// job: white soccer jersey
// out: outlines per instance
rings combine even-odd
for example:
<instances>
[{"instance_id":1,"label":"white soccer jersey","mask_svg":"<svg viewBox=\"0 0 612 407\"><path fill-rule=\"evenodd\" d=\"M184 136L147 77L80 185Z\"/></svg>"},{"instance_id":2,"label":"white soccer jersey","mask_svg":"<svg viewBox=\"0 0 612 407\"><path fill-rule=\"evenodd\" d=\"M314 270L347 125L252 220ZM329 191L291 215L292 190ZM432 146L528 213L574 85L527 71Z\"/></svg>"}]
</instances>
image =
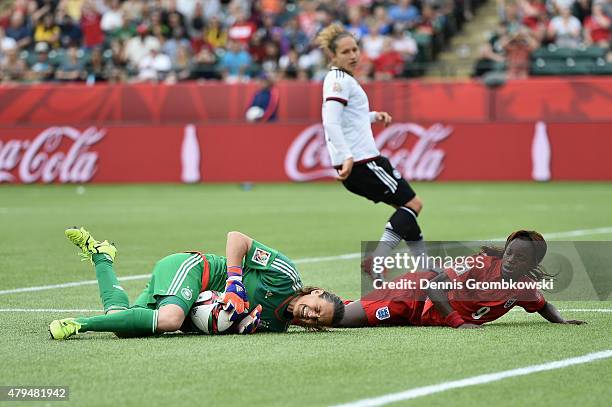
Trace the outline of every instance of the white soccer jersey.
<instances>
[{"instance_id":1,"label":"white soccer jersey","mask_svg":"<svg viewBox=\"0 0 612 407\"><path fill-rule=\"evenodd\" d=\"M376 112L370 112L367 95L360 85L351 75L333 66L325 77L323 85L323 101L322 116L326 142L333 166L341 165L344 160L352 157L355 162L362 161L379 156L380 153L375 144L371 127L371 123L374 119Z\"/></svg>"}]
</instances>

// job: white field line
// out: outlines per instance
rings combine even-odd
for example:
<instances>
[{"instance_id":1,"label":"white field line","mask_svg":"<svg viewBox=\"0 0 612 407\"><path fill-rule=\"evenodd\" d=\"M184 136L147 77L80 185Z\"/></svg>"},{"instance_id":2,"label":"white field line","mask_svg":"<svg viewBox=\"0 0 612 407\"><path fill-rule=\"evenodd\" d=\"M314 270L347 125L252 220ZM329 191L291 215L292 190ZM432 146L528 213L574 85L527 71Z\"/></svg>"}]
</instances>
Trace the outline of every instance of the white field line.
<instances>
[{"instance_id":1,"label":"white field line","mask_svg":"<svg viewBox=\"0 0 612 407\"><path fill-rule=\"evenodd\" d=\"M508 378L527 375L540 372L564 368L570 366L592 362L612 357L612 350L605 350L600 352L590 353L582 356L536 365L532 365L520 368L465 378L460 380L444 382L438 384L415 388L401 392L393 393L377 397L359 400L344 404L338 405L335 407L368 407L379 406L400 401L409 400L454 389L484 384L502 380Z\"/></svg>"},{"instance_id":2,"label":"white field line","mask_svg":"<svg viewBox=\"0 0 612 407\"><path fill-rule=\"evenodd\" d=\"M97 284L97 280L88 280L82 281L42 286L27 287L4 290L0 290L0 295L14 294L19 293L41 291L53 289L65 288L78 286L93 285ZM571 230L573 231L555 232L544 234L547 239L554 239L572 237L587 236L612 233L612 227L600 227L602 228ZM303 264L333 261L339 261L359 258L362 253L349 253L339 255L319 257L312 257L293 260L297 264ZM118 278L121 281L125 281L145 279L149 278L151 274L136 275ZM494 237L496 238L484 239L488 241L498 241L505 240L507 237Z\"/></svg>"},{"instance_id":3,"label":"white field line","mask_svg":"<svg viewBox=\"0 0 612 407\"><path fill-rule=\"evenodd\" d=\"M84 312L82 313L97 312L103 312L103 309L62 309L40 308L0 308L0 313L4 312L8 313L13 312L17 313L22 312L42 312L55 313L53 312L62 313L70 313L72 312L77 313ZM563 312L589 312L612 313L612 308L590 308L588 309L558 309L558 311ZM511 311L523 311L518 309L514 309Z\"/></svg>"}]
</instances>

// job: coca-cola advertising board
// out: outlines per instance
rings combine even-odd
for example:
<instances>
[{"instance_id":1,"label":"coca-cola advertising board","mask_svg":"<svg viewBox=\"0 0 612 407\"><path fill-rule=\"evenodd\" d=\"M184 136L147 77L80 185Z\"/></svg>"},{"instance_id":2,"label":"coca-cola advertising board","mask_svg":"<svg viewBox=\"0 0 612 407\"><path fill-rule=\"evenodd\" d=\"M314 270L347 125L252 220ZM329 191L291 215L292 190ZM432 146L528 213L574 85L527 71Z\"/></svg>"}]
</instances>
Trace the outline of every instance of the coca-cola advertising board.
<instances>
[{"instance_id":1,"label":"coca-cola advertising board","mask_svg":"<svg viewBox=\"0 0 612 407\"><path fill-rule=\"evenodd\" d=\"M12 183L166 182L315 181L331 179L335 172L330 166L321 125L272 124L200 125L189 124L166 126L94 126L85 127L55 126L39 128L0 128L0 182ZM591 123L561 124L538 122L476 124L454 123L397 123L386 128L375 127L375 142L381 151L407 179L427 181L484 180L612 180L612 166L608 164L612 143L612 123Z\"/></svg>"}]
</instances>

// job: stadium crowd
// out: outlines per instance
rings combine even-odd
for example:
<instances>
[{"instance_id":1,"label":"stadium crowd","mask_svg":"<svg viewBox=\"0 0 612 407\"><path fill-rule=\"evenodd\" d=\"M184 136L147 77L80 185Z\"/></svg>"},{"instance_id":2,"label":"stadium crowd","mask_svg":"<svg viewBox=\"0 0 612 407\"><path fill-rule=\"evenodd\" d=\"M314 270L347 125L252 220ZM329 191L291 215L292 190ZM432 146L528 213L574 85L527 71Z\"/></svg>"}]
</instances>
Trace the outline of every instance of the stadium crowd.
<instances>
[{"instance_id":1,"label":"stadium crowd","mask_svg":"<svg viewBox=\"0 0 612 407\"><path fill-rule=\"evenodd\" d=\"M437 52L471 15L472 9L481 0L340 0L10 0L0 3L0 82L9 82L82 81L93 83L102 81L119 82L160 81L171 83L188 79L205 80L245 81L263 74L285 79L322 79L326 71L325 58L314 42L317 31L334 21L341 21L359 40L363 48L359 79L386 79L414 74L419 63L433 59Z\"/></svg>"},{"instance_id":2,"label":"stadium crowd","mask_svg":"<svg viewBox=\"0 0 612 407\"><path fill-rule=\"evenodd\" d=\"M481 58L477 61L473 76L480 76L495 69L496 64L505 64L509 78L525 78L529 73L531 55L535 50L545 48L552 51L551 54L560 49L570 51L562 55L570 55L572 50L585 50L589 48L595 50L595 56L600 55L609 62L612 62L612 52L610 52L612 7L612 0L499 0L499 25L481 50Z\"/></svg>"}]
</instances>

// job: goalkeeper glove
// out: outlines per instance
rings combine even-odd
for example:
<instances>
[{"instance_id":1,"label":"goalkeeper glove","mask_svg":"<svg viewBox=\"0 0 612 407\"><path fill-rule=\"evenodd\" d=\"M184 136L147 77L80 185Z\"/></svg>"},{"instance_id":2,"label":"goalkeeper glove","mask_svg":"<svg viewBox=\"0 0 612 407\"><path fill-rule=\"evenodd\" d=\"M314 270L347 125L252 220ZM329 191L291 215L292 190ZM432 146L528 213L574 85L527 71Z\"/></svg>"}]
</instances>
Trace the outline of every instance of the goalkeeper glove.
<instances>
[{"instance_id":1,"label":"goalkeeper glove","mask_svg":"<svg viewBox=\"0 0 612 407\"><path fill-rule=\"evenodd\" d=\"M251 334L255 333L261 321L262 305L258 304L255 309L252 310L251 313L246 316L239 322L237 330L238 334Z\"/></svg>"},{"instance_id":2,"label":"goalkeeper glove","mask_svg":"<svg viewBox=\"0 0 612 407\"><path fill-rule=\"evenodd\" d=\"M226 284L225 291L220 302L224 304L223 309L231 314L230 321L238 321L248 311L249 305L247 294L242 281L242 268L239 266L230 266L228 269L228 278ZM237 269L240 271L234 272L229 269Z\"/></svg>"}]
</instances>

